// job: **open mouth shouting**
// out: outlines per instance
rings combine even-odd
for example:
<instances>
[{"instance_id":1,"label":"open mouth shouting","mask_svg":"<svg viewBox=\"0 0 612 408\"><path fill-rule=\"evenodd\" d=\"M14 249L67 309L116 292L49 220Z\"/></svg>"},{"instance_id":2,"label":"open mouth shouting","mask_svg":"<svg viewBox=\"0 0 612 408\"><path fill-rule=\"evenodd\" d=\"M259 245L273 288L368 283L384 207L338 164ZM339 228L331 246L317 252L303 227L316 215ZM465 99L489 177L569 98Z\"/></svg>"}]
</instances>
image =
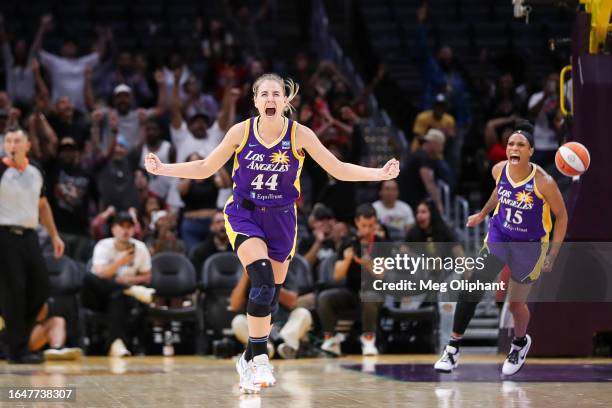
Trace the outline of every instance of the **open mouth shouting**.
<instances>
[{"instance_id":1,"label":"open mouth shouting","mask_svg":"<svg viewBox=\"0 0 612 408\"><path fill-rule=\"evenodd\" d=\"M272 106L268 106L267 108L266 106L265 112L266 116L271 117L275 116L276 112L276 107Z\"/></svg>"},{"instance_id":2,"label":"open mouth shouting","mask_svg":"<svg viewBox=\"0 0 612 408\"><path fill-rule=\"evenodd\" d=\"M521 160L520 155L516 154L511 154L509 158L509 162L512 164L519 164Z\"/></svg>"}]
</instances>

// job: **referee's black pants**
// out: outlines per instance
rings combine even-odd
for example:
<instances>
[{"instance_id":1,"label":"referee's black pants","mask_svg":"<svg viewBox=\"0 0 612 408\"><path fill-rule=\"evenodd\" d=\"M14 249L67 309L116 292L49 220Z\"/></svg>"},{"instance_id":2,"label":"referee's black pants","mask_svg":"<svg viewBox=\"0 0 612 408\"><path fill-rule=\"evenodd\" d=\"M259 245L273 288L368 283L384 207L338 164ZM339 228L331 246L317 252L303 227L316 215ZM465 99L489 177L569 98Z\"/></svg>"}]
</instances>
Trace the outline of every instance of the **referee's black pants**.
<instances>
[{"instance_id":1,"label":"referee's black pants","mask_svg":"<svg viewBox=\"0 0 612 408\"><path fill-rule=\"evenodd\" d=\"M6 227L0 227L0 310L5 321L6 327L9 358L15 359L28 353L28 341L37 315L49 296L49 276L39 243L37 233L32 229L20 230L21 234Z\"/></svg>"}]
</instances>

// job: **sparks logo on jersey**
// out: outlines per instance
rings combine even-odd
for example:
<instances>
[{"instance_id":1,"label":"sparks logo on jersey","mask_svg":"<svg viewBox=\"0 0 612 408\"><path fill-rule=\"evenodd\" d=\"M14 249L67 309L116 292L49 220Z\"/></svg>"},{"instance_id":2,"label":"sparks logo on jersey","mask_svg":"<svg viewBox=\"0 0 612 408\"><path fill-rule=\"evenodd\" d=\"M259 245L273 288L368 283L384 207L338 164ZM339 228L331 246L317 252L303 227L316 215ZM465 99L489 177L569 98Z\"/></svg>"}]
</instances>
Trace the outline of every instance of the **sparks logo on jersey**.
<instances>
[{"instance_id":1,"label":"sparks logo on jersey","mask_svg":"<svg viewBox=\"0 0 612 408\"><path fill-rule=\"evenodd\" d=\"M513 199L513 191L504 189L500 184L498 191L499 202L504 205L508 205L517 209L526 210L532 209L534 205L532 196L530 192L521 191L516 193Z\"/></svg>"},{"instance_id":2,"label":"sparks logo on jersey","mask_svg":"<svg viewBox=\"0 0 612 408\"><path fill-rule=\"evenodd\" d=\"M533 198L529 192L521 191L522 192L518 192L515 196L516 201L521 203L532 204L533 202Z\"/></svg>"},{"instance_id":3,"label":"sparks logo on jersey","mask_svg":"<svg viewBox=\"0 0 612 408\"><path fill-rule=\"evenodd\" d=\"M282 149L290 149L291 147L291 142L289 141L282 141Z\"/></svg>"},{"instance_id":4,"label":"sparks logo on jersey","mask_svg":"<svg viewBox=\"0 0 612 408\"><path fill-rule=\"evenodd\" d=\"M289 158L287 154L287 152L283 152L279 150L271 155L270 158L271 158L271 162L277 164L282 164L284 165L289 163Z\"/></svg>"},{"instance_id":5,"label":"sparks logo on jersey","mask_svg":"<svg viewBox=\"0 0 612 408\"><path fill-rule=\"evenodd\" d=\"M269 163L265 163L265 155L260 153L255 153L251 150L245 155L244 160L249 162L246 168L253 170L260 171L281 172L285 172L289 171L289 158L286 152L283 152L279 150L270 156L271 162Z\"/></svg>"}]
</instances>

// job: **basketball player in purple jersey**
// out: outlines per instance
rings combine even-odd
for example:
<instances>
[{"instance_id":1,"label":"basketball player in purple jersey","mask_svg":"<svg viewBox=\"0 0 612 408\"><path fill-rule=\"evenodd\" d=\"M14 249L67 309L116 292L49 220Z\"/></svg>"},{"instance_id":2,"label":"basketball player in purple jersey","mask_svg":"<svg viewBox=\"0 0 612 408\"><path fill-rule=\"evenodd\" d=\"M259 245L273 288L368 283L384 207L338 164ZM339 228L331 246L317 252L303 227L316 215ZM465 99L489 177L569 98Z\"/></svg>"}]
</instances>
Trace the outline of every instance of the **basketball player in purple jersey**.
<instances>
[{"instance_id":1,"label":"basketball player in purple jersey","mask_svg":"<svg viewBox=\"0 0 612 408\"><path fill-rule=\"evenodd\" d=\"M508 292L509 308L514 320L514 336L509 353L502 367L502 373L507 376L517 373L522 367L531 344L531 338L526 332L530 316L526 302L532 283L538 279L541 271L550 272L566 233L567 225L567 213L563 199L555 181L542 169L529 161L534 152L533 128L529 122L521 122L514 130L508 141L506 151L508 160L496 164L491 171L497 185L481 212L468 217L468 227L473 227L482 222L490 211L494 210L481 254L485 259L485 268L473 273L469 281L493 282L506 264L511 270ZM477 304L483 297L483 292L462 292L459 296L450 340L441 357L434 367L437 371L449 373L457 366L461 339L475 311ZM551 210L555 217L555 226L551 248L547 256L549 233L552 229Z\"/></svg>"},{"instance_id":2,"label":"basketball player in purple jersey","mask_svg":"<svg viewBox=\"0 0 612 408\"><path fill-rule=\"evenodd\" d=\"M153 174L185 178L200 179L210 177L234 155L233 182L233 194L228 200L224 209L227 231L232 245L249 276L251 285L247 307L247 317L249 329L249 344L236 365L240 378L240 389L246 393L258 393L261 387L272 386L276 382L267 357L267 341L271 326L271 314L278 306L280 288L286 277L289 262L295 251L297 227L295 202L300 193L300 174L306 152L334 178L345 181L378 181L396 178L399 173L399 161L391 159L381 168L368 168L340 161L324 147L312 130L285 117L284 112L293 109L290 103L300 88L291 80L286 81L274 74L264 74L253 84L254 102L260 115L234 125L210 155L203 160L177 164L164 164L152 153L145 158L146 169Z\"/></svg>"}]
</instances>

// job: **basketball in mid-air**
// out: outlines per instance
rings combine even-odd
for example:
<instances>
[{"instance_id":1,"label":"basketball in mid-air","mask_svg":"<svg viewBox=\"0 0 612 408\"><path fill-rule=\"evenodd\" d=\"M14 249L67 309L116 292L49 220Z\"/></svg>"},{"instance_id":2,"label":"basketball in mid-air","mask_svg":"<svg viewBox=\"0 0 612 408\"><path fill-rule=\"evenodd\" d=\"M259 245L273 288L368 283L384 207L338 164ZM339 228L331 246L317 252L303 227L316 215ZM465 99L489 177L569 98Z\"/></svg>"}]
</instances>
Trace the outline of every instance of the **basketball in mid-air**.
<instances>
[{"instance_id":1,"label":"basketball in mid-air","mask_svg":"<svg viewBox=\"0 0 612 408\"><path fill-rule=\"evenodd\" d=\"M556 153L555 162L557 169L563 174L570 177L580 176L587 170L590 164L590 154L586 147L580 143L576 142L569 142L559 147Z\"/></svg>"}]
</instances>

